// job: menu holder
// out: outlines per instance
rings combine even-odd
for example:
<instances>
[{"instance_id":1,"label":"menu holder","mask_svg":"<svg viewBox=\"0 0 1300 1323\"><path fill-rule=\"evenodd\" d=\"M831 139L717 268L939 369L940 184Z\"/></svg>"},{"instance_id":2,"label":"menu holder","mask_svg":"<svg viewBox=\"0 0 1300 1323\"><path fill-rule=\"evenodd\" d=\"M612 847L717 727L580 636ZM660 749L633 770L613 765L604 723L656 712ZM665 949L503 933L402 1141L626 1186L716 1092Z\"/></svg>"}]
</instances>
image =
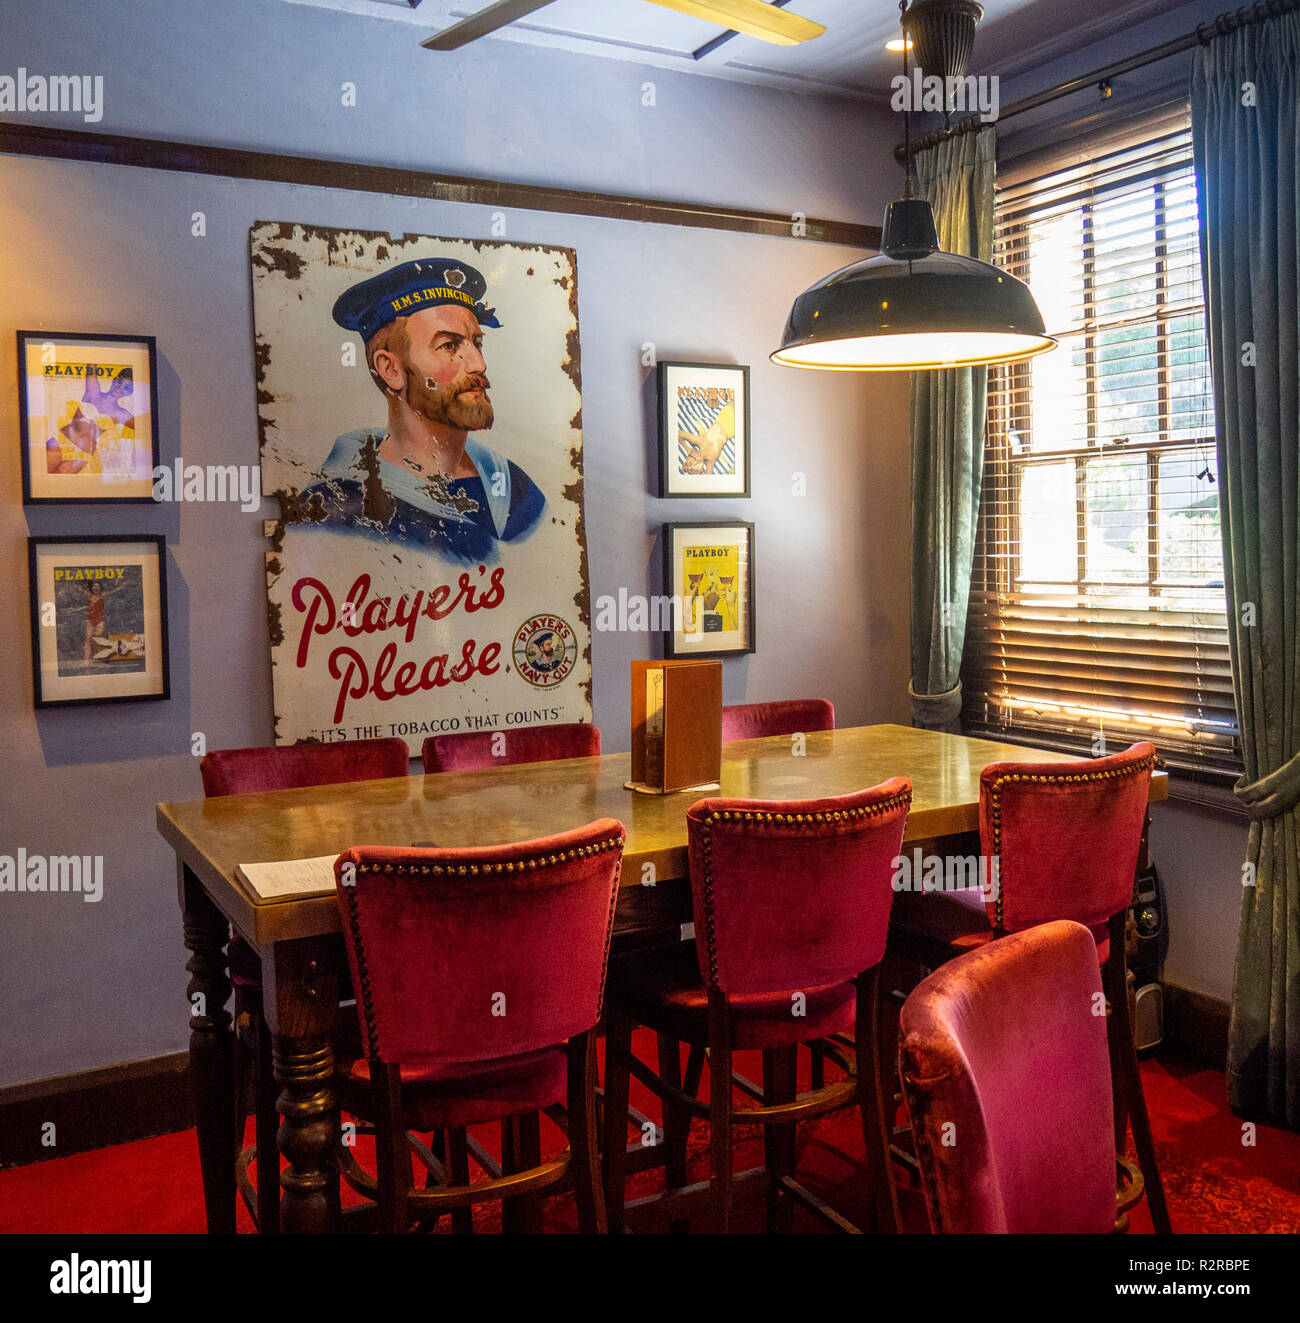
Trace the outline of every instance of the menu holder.
<instances>
[{"instance_id":1,"label":"menu holder","mask_svg":"<svg viewBox=\"0 0 1300 1323\"><path fill-rule=\"evenodd\" d=\"M721 661L716 659L680 659L631 662L631 778L626 787L644 794L666 794L684 790L720 789L722 682Z\"/></svg>"}]
</instances>

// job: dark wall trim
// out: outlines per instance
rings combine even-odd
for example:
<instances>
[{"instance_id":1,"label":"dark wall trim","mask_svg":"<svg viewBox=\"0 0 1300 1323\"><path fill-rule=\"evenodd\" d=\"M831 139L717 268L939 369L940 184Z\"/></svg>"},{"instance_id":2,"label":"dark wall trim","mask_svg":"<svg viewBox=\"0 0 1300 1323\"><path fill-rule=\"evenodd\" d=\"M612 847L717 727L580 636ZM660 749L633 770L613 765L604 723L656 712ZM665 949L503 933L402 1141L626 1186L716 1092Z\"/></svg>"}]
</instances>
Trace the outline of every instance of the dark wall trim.
<instances>
[{"instance_id":1,"label":"dark wall trim","mask_svg":"<svg viewBox=\"0 0 1300 1323\"><path fill-rule=\"evenodd\" d=\"M193 1097L188 1070L188 1052L183 1052L0 1089L0 1168L27 1164L186 1129L195 1125ZM53 1147L42 1143L47 1121L55 1124Z\"/></svg>"},{"instance_id":2,"label":"dark wall trim","mask_svg":"<svg viewBox=\"0 0 1300 1323\"><path fill-rule=\"evenodd\" d=\"M792 238L793 216L755 211L515 183L300 156L289 156L207 145L81 131L0 120L0 153L49 159L70 160L448 201L488 207L522 209ZM802 239L876 250L881 240L880 227L809 218Z\"/></svg>"},{"instance_id":3,"label":"dark wall trim","mask_svg":"<svg viewBox=\"0 0 1300 1323\"><path fill-rule=\"evenodd\" d=\"M1230 1003L1169 983L1164 983L1164 1035L1159 1052L1168 1052L1212 1067L1223 1072L1226 1067Z\"/></svg>"}]
</instances>

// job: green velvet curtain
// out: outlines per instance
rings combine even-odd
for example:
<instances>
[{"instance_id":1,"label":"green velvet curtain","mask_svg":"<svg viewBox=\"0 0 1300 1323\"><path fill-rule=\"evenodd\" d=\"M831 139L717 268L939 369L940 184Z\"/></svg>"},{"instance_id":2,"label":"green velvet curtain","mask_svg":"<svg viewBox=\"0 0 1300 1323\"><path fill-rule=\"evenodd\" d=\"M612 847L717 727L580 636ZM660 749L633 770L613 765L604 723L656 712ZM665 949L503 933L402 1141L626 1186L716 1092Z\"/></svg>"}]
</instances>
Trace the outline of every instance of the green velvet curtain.
<instances>
[{"instance_id":1,"label":"green velvet curtain","mask_svg":"<svg viewBox=\"0 0 1300 1323\"><path fill-rule=\"evenodd\" d=\"M988 369L979 366L912 373L910 417L912 538L911 673L913 726L958 732L961 707L960 675L974 540L981 490ZM932 203L942 250L992 261L995 133L991 128L954 137L915 156L920 193Z\"/></svg>"},{"instance_id":2,"label":"green velvet curtain","mask_svg":"<svg viewBox=\"0 0 1300 1323\"><path fill-rule=\"evenodd\" d=\"M1221 511L1235 691L1246 770L1235 791L1251 816L1229 1035L1229 1101L1240 1110L1268 1113L1300 1126L1300 737L1300 583L1296 571L1300 546L1300 302L1297 281L1300 256L1300 15L1291 14L1220 37L1196 55L1192 87L1194 146L1201 187L1202 255L1215 396Z\"/></svg>"}]
</instances>

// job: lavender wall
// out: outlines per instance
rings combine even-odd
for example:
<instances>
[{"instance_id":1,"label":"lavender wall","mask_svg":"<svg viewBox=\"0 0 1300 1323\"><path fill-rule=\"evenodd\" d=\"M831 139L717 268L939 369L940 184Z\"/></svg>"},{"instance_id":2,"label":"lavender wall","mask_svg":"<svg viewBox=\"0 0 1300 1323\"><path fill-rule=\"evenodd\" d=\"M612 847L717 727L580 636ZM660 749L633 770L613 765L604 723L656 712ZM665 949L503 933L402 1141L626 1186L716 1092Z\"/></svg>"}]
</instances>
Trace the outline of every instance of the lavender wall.
<instances>
[{"instance_id":1,"label":"lavender wall","mask_svg":"<svg viewBox=\"0 0 1300 1323\"><path fill-rule=\"evenodd\" d=\"M0 781L0 853L103 854L104 899L1 893L0 1086L183 1048L188 1014L173 859L153 827L154 802L200 794L192 733L218 748L268 742L272 733L260 518L230 505L24 509L21 503L13 338L16 328L144 332L158 337L163 457L197 464L257 462L247 232L254 219L488 238L491 215L482 208L102 166L0 158L0 251L8 257L0 306L0 561L9 590L0 618L0 704L7 749ZM908 537L905 390L900 379L790 373L766 362L794 293L857 253L814 243L512 211L506 237L578 250L591 593L642 592L659 561L657 526L671 518L746 517L758 526L760 652L723 665L726 701L824 693L847 723L906 719ZM50 0L0 18L0 72L104 73L105 117L93 129L875 222L899 177L888 155L895 126L856 103L826 101L505 43L484 43L444 81L407 26L256 0L180 5L157 0ZM28 533L160 531L168 536L173 698L167 702L35 712L31 705L25 553ZM660 356L753 365L754 495L749 501L670 503L649 497L653 398L640 347L652 340ZM627 661L653 649L647 636L597 634L593 647L595 714L611 750L627 746ZM113 32L102 69L90 66L85 31ZM340 106L342 81L357 83L357 108ZM644 80L656 81L656 107L641 106ZM206 237L191 236L192 212L206 213ZM807 496L791 496L793 472L806 473Z\"/></svg>"}]
</instances>

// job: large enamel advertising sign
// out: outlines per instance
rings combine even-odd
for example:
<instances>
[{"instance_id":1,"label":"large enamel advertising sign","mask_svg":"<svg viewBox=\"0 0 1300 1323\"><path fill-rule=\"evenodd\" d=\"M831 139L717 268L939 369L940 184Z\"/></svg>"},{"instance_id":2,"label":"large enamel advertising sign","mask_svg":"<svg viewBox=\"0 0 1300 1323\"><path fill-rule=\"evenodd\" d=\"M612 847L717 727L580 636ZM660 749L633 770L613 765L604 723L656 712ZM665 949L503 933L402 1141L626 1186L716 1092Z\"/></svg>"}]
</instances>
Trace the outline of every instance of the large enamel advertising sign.
<instances>
[{"instance_id":1,"label":"large enamel advertising sign","mask_svg":"<svg viewBox=\"0 0 1300 1323\"><path fill-rule=\"evenodd\" d=\"M583 517L581 421L575 254L570 250L258 222L251 231L262 486L281 505L266 566L277 742L402 736L415 748L429 735L591 720L589 601Z\"/></svg>"}]
</instances>

